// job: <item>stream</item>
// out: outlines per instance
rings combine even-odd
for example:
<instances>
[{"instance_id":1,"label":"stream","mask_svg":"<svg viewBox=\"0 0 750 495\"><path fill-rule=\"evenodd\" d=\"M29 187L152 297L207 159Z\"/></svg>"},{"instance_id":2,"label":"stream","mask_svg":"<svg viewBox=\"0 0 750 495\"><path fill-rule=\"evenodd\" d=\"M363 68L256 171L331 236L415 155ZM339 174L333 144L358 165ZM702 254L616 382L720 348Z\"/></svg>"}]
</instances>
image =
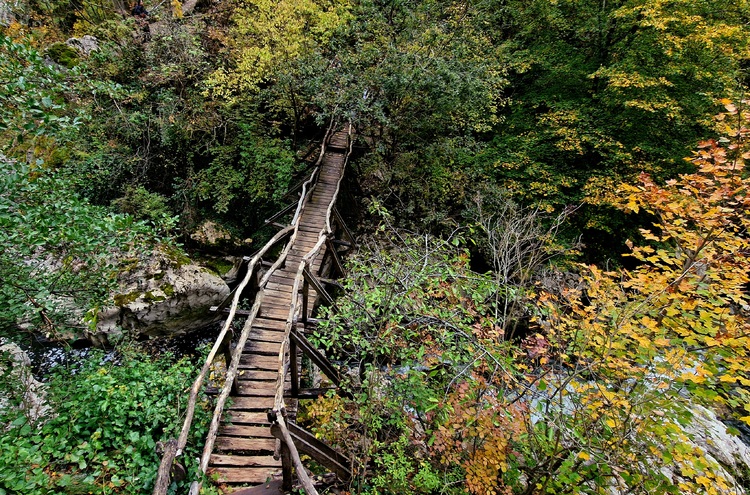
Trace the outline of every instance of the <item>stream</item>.
<instances>
[{"instance_id":1,"label":"stream","mask_svg":"<svg viewBox=\"0 0 750 495\"><path fill-rule=\"evenodd\" d=\"M33 337L17 343L28 355L31 362L32 372L36 379L43 382L47 380L54 368L60 366L72 367L85 360L99 349L80 343L73 345L59 342L39 341ZM202 364L200 348L213 345L221 329L221 322L217 322L190 333L171 337L163 337L134 342L133 346L155 357L163 357L169 354L171 359L178 359L187 357L198 366ZM118 362L118 352L116 348L105 349L101 364Z\"/></svg>"}]
</instances>

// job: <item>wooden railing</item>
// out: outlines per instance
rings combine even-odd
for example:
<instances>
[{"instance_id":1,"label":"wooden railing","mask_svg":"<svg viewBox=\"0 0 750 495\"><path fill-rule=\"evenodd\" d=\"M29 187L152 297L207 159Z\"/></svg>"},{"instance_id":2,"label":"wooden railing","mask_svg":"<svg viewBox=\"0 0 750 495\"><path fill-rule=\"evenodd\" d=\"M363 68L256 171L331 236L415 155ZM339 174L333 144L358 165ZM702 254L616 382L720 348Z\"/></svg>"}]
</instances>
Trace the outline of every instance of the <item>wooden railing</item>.
<instances>
[{"instance_id":1,"label":"wooden railing","mask_svg":"<svg viewBox=\"0 0 750 495\"><path fill-rule=\"evenodd\" d=\"M227 399L236 385L240 357L264 299L264 290L275 270L284 263L297 237L300 217L316 186L321 164L334 123L332 119L326 132L314 170L301 186L302 192L289 226L284 227L249 260L246 274L233 292L227 318L191 389L184 421L178 438L166 442L152 495L166 495L171 481L171 473L177 459L183 454L193 420L198 396L213 362L221 352L225 357L227 369L223 386L218 396L200 462L200 477L205 475L218 433L219 425ZM338 222L353 245L353 237L344 224L334 206L341 184L340 178L326 213L326 226L319 234L317 244L302 258L295 278L291 304L285 328L284 339L279 351L279 366L273 410L269 412L269 422L275 425L270 432L280 440L277 444L277 452L282 458L285 485L290 483L292 461L297 472L297 476L308 495L318 495L300 460L294 440L310 446L315 441L294 425L292 434L286 422L286 410L284 402L284 385L287 371L291 370L292 396L299 394L299 380L297 362L297 345L338 386L340 379L338 373L322 355L309 344L304 336L297 332L297 314L301 313L303 327L307 319L310 284L321 297L333 302L318 279L311 272L312 263L325 244L328 248L325 256L331 256L338 269L343 270L332 240L331 216ZM231 329L244 290L260 268L263 255L288 237L282 253L257 284L258 292L250 311L240 311L246 319L234 351L230 353ZM346 463L344 456L330 454L325 446L317 445L307 450L324 452L321 461L343 477ZM190 485L190 495L197 495L203 482L197 479ZM293 209L293 204L265 222L270 224ZM347 162L352 151L352 128L349 124ZM226 311L227 300L214 309ZM284 360L288 352L292 363Z\"/></svg>"},{"instance_id":2,"label":"wooden railing","mask_svg":"<svg viewBox=\"0 0 750 495\"><path fill-rule=\"evenodd\" d=\"M327 130L314 170L302 185L302 192L290 225L283 228L256 253L248 263L246 275L234 291L228 316L208 356L191 388L185 417L179 438L166 441L157 475L153 495L165 495L171 482L171 473L176 460L184 451L192 424L198 397L211 367L218 354L224 351L227 369L224 385L219 393L200 463L200 474L205 474L217 435L222 413L228 397L234 387L241 355L253 324L262 303L265 287L274 271L285 261L298 233L299 219L303 210L314 190L326 147L334 123L332 119ZM277 261L271 266L258 284L258 294L244 324L234 352L229 353L229 345L232 336L230 330L244 290L260 266L263 255L279 243L288 238L287 243ZM201 481L195 481L191 484L190 495L196 494L200 491ZM288 346L286 340L284 346Z\"/></svg>"},{"instance_id":3,"label":"wooden railing","mask_svg":"<svg viewBox=\"0 0 750 495\"><path fill-rule=\"evenodd\" d=\"M285 327L285 335L278 357L278 371L274 407L269 414L269 420L273 424L272 433L279 441L284 481L284 485L291 485L291 465L293 464L299 481L307 495L314 495L318 494L301 462L296 445L289 430L284 399L284 387L287 371L291 368L292 395L299 391L299 380L296 362L297 351L296 346L302 342L296 328L298 320L297 315L301 316L303 325L307 318L309 299L308 284L312 283L319 295L326 297L327 295L321 284L317 282L311 271L314 261L324 246L328 245L333 256L337 256L334 247L330 242L332 233L331 218L343 177L338 180L336 189L327 209L325 228L320 232L317 243L301 260L293 283L292 299ZM350 123L348 130L348 151L346 157L347 162L351 154L353 142L351 138L352 128ZM334 380L339 380L338 372L328 371L333 375L328 377ZM305 353L312 357L319 358L317 351ZM323 358L319 363L324 366L327 361ZM287 353L290 357L290 363L286 359Z\"/></svg>"}]
</instances>

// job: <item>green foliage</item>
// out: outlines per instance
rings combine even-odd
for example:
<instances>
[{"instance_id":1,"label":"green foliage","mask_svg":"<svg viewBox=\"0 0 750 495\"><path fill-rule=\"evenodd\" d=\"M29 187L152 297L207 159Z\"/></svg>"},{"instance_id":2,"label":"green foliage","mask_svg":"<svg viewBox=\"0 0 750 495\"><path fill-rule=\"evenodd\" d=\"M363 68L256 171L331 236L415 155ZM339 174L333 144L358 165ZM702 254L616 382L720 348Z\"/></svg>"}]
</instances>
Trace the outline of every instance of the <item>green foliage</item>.
<instances>
[{"instance_id":1,"label":"green foliage","mask_svg":"<svg viewBox=\"0 0 750 495\"><path fill-rule=\"evenodd\" d=\"M0 135L4 140L2 151L6 154L25 154L30 150L32 155L44 155L47 150L35 150L34 144L45 139L65 140L79 123L78 119L66 114L63 96L72 79L78 78L76 72L66 74L53 65L47 64L41 54L31 46L29 40L15 41L4 34L0 34L0 78L4 82L0 87Z\"/></svg>"},{"instance_id":2,"label":"green foliage","mask_svg":"<svg viewBox=\"0 0 750 495\"><path fill-rule=\"evenodd\" d=\"M146 220L160 233L164 235L170 235L173 231L178 221L178 217L172 215L165 198L157 193L148 192L143 186L139 187L127 187L125 196L114 200L113 204L120 212L131 215L138 220Z\"/></svg>"},{"instance_id":3,"label":"green foliage","mask_svg":"<svg viewBox=\"0 0 750 495\"><path fill-rule=\"evenodd\" d=\"M70 183L58 174L44 170L32 171L25 165L0 159L0 292L0 322L4 329L21 324L35 328L51 336L75 330L79 323L74 315L77 308L86 310L103 302L115 284L117 272L115 257L116 253L136 252L156 243L156 238L151 230L128 215L114 215L101 208L92 206L73 192Z\"/></svg>"},{"instance_id":4,"label":"green foliage","mask_svg":"<svg viewBox=\"0 0 750 495\"><path fill-rule=\"evenodd\" d=\"M48 383L49 403L53 411L40 426L31 425L23 416L1 418L9 427L0 438L0 492L36 495L59 493L142 494L152 490L159 462L155 443L176 434L176 429L180 423L180 401L193 379L194 367L186 360L170 363L168 359L155 360L151 357L128 350L121 350L116 359L118 363L105 362L103 354L95 353L74 369L58 369ZM200 406L196 412L196 422L183 461L190 472L198 472L193 460L198 453L198 445L206 431L210 413Z\"/></svg>"},{"instance_id":5,"label":"green foliage","mask_svg":"<svg viewBox=\"0 0 750 495\"><path fill-rule=\"evenodd\" d=\"M196 184L195 189L197 195L201 200L210 201L214 210L220 213L226 213L232 209L237 217L244 218L261 205L280 201L281 197L288 189L298 165L288 143L278 138L268 137L258 133L250 124L240 123L238 127L238 135L229 143L216 150L217 155L209 167L197 173L195 179Z\"/></svg>"},{"instance_id":6,"label":"green foliage","mask_svg":"<svg viewBox=\"0 0 750 495\"><path fill-rule=\"evenodd\" d=\"M338 313L330 313L312 336L333 357L359 366L362 384L353 401L329 397L317 402L308 413L316 431L359 459L372 460L380 469L371 478L359 478L355 484L365 493L421 493L435 476L452 481L446 493L600 493L612 487L643 494L738 493L717 460L694 442L687 428L701 412L694 403L714 404L747 422L747 321L745 288L748 278L746 236L747 180L743 172L747 153L745 119L738 106L727 103L727 113L719 116L730 137L702 144L691 160L700 170L662 186L644 175L640 186L621 186L621 206L628 211L649 210L656 220L652 229L641 231L652 244L630 247L641 264L634 270L605 272L596 267L579 266L577 275L546 273L537 266L535 277L517 271L536 266L524 254L504 268L499 262L486 277L471 273L451 244L384 229L394 241L365 245L353 263L346 295L337 301ZM514 287L519 278L527 281L517 288L535 294L524 299L525 309L534 318L524 335L505 334L495 294ZM489 243L504 255L501 240L508 225L530 221L511 214L513 221L481 222ZM542 251L554 231L527 229L541 238L519 241L519 250ZM425 462L430 466L420 477Z\"/></svg>"},{"instance_id":7,"label":"green foliage","mask_svg":"<svg viewBox=\"0 0 750 495\"><path fill-rule=\"evenodd\" d=\"M584 201L589 205L581 211L577 229L591 229L589 236L601 236L603 232L622 232L624 216L600 211L611 203L611 193L621 181L630 181L643 170L662 180L690 170L682 159L693 143L710 133L717 99L741 90L748 38L744 25L750 6L747 2L720 2L641 0L622 0L611 2L580 0L509 2L506 9L498 9L490 21L497 26L504 45L514 50L509 57L512 102L504 113L505 121L486 150L479 155L476 167L485 179L502 184L527 203L541 204L549 210ZM603 249L595 255L613 256Z\"/></svg>"},{"instance_id":8,"label":"green foliage","mask_svg":"<svg viewBox=\"0 0 750 495\"><path fill-rule=\"evenodd\" d=\"M78 52L75 48L71 47L65 43L57 42L49 46L46 51L48 56L54 61L68 68L71 68L78 64L79 60Z\"/></svg>"}]
</instances>

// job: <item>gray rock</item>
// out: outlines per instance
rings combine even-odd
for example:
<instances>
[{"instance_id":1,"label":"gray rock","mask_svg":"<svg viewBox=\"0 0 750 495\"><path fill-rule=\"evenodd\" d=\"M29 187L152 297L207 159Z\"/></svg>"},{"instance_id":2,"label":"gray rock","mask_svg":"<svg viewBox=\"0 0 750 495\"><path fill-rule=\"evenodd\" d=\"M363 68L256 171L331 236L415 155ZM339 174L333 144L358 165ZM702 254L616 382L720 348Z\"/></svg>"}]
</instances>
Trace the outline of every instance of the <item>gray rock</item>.
<instances>
[{"instance_id":1,"label":"gray rock","mask_svg":"<svg viewBox=\"0 0 750 495\"><path fill-rule=\"evenodd\" d=\"M197 227L190 237L195 241L207 246L216 246L222 244L229 243L232 239L231 233L220 225L212 221L208 220Z\"/></svg>"},{"instance_id":2,"label":"gray rock","mask_svg":"<svg viewBox=\"0 0 750 495\"><path fill-rule=\"evenodd\" d=\"M93 36L89 35L85 35L80 38L69 38L66 42L66 44L73 48L77 49L82 55L87 56L91 53L98 50L98 40Z\"/></svg>"},{"instance_id":3,"label":"gray rock","mask_svg":"<svg viewBox=\"0 0 750 495\"><path fill-rule=\"evenodd\" d=\"M8 353L10 368L4 378L10 384L15 385L16 391L13 397L0 395L0 410L6 410L10 407L18 407L32 424L37 422L47 416L50 410L46 400L46 391L43 384L35 379L31 371L31 363L27 354L15 343L0 339L0 353ZM18 406L11 406L17 402Z\"/></svg>"},{"instance_id":4,"label":"gray rock","mask_svg":"<svg viewBox=\"0 0 750 495\"><path fill-rule=\"evenodd\" d=\"M112 304L101 309L97 316L95 331L88 334L87 338L98 345L116 344L125 334L155 336L176 335L200 328L216 320L219 316L210 312L210 307L219 303L229 294L229 287L220 277L199 266L188 263L182 264L169 259L165 253L156 253L147 261L134 262L135 266L121 274L119 288L112 298Z\"/></svg>"},{"instance_id":5,"label":"gray rock","mask_svg":"<svg viewBox=\"0 0 750 495\"><path fill-rule=\"evenodd\" d=\"M714 412L700 405L692 405L691 409L694 415L692 422L685 427L685 431L692 438L692 443L699 447L715 460L732 475L750 472L750 447L743 442L740 437L729 433L725 424L719 420Z\"/></svg>"},{"instance_id":6,"label":"gray rock","mask_svg":"<svg viewBox=\"0 0 750 495\"><path fill-rule=\"evenodd\" d=\"M23 0L0 0L0 26L8 26L16 19L28 17L26 13L28 9L27 3Z\"/></svg>"}]
</instances>

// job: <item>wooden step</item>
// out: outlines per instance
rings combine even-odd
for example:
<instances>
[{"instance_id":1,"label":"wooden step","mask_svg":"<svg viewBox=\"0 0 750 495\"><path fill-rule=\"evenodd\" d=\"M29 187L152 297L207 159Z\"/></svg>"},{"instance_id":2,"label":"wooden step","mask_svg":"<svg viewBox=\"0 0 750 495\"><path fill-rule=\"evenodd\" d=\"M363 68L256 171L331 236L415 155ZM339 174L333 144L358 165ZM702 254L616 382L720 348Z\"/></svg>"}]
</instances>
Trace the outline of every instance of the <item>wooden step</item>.
<instances>
[{"instance_id":1,"label":"wooden step","mask_svg":"<svg viewBox=\"0 0 750 495\"><path fill-rule=\"evenodd\" d=\"M210 465L215 466L255 467L269 467L273 468L281 466L281 460L276 460L271 456L243 456L229 455L213 454L210 458Z\"/></svg>"},{"instance_id":2,"label":"wooden step","mask_svg":"<svg viewBox=\"0 0 750 495\"><path fill-rule=\"evenodd\" d=\"M219 431L219 435L226 436L244 437L263 438L274 438L271 434L270 427L239 425L222 425Z\"/></svg>"},{"instance_id":3,"label":"wooden step","mask_svg":"<svg viewBox=\"0 0 750 495\"><path fill-rule=\"evenodd\" d=\"M275 383L271 382L248 382L238 381L238 394L235 398L244 397L249 397L274 398L276 393ZM261 385L266 385L266 388L262 388Z\"/></svg>"},{"instance_id":4,"label":"wooden step","mask_svg":"<svg viewBox=\"0 0 750 495\"><path fill-rule=\"evenodd\" d=\"M240 358L239 368L266 371L278 371L279 365L277 356L269 356L251 355L243 354Z\"/></svg>"},{"instance_id":5,"label":"wooden step","mask_svg":"<svg viewBox=\"0 0 750 495\"><path fill-rule=\"evenodd\" d=\"M281 329L267 330L254 327L253 328L248 338L249 341L258 342L279 343L283 341L284 335L284 330L282 327Z\"/></svg>"},{"instance_id":6,"label":"wooden step","mask_svg":"<svg viewBox=\"0 0 750 495\"><path fill-rule=\"evenodd\" d=\"M247 370L243 370L243 374L240 376L240 380L252 381L261 381L259 382L268 381L276 381L278 375L278 371L269 371Z\"/></svg>"},{"instance_id":7,"label":"wooden step","mask_svg":"<svg viewBox=\"0 0 750 495\"><path fill-rule=\"evenodd\" d=\"M236 411L240 410L261 413L265 415L268 410L273 408L274 404L273 398L268 398L264 399L255 397L241 396L237 397L233 397L229 409Z\"/></svg>"},{"instance_id":8,"label":"wooden step","mask_svg":"<svg viewBox=\"0 0 750 495\"><path fill-rule=\"evenodd\" d=\"M217 451L230 452L228 451L251 453L251 452L260 453L273 453L275 449L275 439L269 438L246 438L222 436L218 436L215 443Z\"/></svg>"},{"instance_id":9,"label":"wooden step","mask_svg":"<svg viewBox=\"0 0 750 495\"><path fill-rule=\"evenodd\" d=\"M278 340L274 342L248 340L245 345L243 353L267 356L278 356L280 350L284 335L282 332L276 332L273 334L279 336Z\"/></svg>"},{"instance_id":10,"label":"wooden step","mask_svg":"<svg viewBox=\"0 0 750 495\"><path fill-rule=\"evenodd\" d=\"M230 410L226 415L226 419L234 424L249 424L271 426L268 422L266 411L260 412L251 412L235 410Z\"/></svg>"},{"instance_id":11,"label":"wooden step","mask_svg":"<svg viewBox=\"0 0 750 495\"><path fill-rule=\"evenodd\" d=\"M270 331L282 331L283 333L285 327L284 322L280 322L274 319L268 319L261 316L257 316L253 322L253 329L260 329Z\"/></svg>"},{"instance_id":12,"label":"wooden step","mask_svg":"<svg viewBox=\"0 0 750 495\"><path fill-rule=\"evenodd\" d=\"M257 468L215 467L209 472L216 475L220 482L231 483L262 484L271 479L274 472L272 468Z\"/></svg>"}]
</instances>

